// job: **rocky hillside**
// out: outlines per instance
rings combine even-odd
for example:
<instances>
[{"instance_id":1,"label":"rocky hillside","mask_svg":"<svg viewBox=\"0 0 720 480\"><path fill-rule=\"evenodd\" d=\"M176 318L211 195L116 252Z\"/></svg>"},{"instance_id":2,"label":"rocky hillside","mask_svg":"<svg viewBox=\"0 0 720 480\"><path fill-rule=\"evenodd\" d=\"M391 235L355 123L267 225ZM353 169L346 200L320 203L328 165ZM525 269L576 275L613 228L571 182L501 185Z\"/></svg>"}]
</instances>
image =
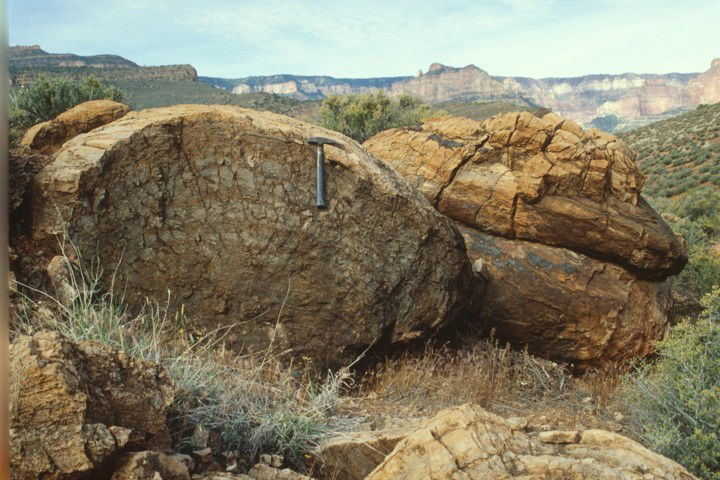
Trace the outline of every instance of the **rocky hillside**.
<instances>
[{"instance_id":1,"label":"rocky hillside","mask_svg":"<svg viewBox=\"0 0 720 480\"><path fill-rule=\"evenodd\" d=\"M540 78L494 76L473 65L458 68L435 63L425 72L420 71L413 77L392 77L368 79L337 79L330 77L316 77L287 75L239 78L233 80L201 77L201 80L239 93L257 91L282 94L300 98L320 98L329 94L342 94L381 89L391 92L412 94L431 102L454 101L488 101L510 99L520 99L546 107L581 124L587 124L597 117L613 115L619 118L621 124L637 125L664 118L680 113L702 103L720 100L720 63L716 59L708 71L702 74L690 73L649 74L591 75L568 78Z\"/></svg>"},{"instance_id":2,"label":"rocky hillside","mask_svg":"<svg viewBox=\"0 0 720 480\"><path fill-rule=\"evenodd\" d=\"M651 196L673 197L700 185L710 185L720 188L720 102L710 105L702 105L693 111L622 134L621 138L637 153L636 161L647 178L645 192Z\"/></svg>"},{"instance_id":3,"label":"rocky hillside","mask_svg":"<svg viewBox=\"0 0 720 480\"><path fill-rule=\"evenodd\" d=\"M92 75L106 81L149 79L167 79L193 81L197 81L197 73L191 65L171 65L142 67L129 60L116 55L104 55L82 56L71 54L58 54L45 52L38 44L31 46L10 46L8 53L8 66L11 81L13 85L25 85L33 82L39 75L54 76L62 76L77 79Z\"/></svg>"}]
</instances>

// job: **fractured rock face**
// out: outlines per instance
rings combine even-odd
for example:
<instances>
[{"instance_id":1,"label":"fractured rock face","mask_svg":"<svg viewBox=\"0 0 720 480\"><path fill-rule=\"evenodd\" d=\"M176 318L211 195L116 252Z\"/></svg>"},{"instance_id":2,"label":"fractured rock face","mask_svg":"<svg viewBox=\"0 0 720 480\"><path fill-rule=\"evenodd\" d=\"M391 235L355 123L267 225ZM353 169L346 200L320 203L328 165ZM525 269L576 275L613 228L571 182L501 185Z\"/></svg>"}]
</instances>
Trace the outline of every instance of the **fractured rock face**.
<instances>
[{"instance_id":1,"label":"fractured rock face","mask_svg":"<svg viewBox=\"0 0 720 480\"><path fill-rule=\"evenodd\" d=\"M487 291L477 323L496 330L497 337L518 346L527 346L537 355L569 363L580 369L619 362L653 352L653 343L664 335L672 302L668 288L658 281L680 270L688 259L684 243L640 196L643 177L633 162L634 154L618 139L594 130L585 132L572 122L548 113L540 118L525 112L498 115L483 123L450 117L427 121L420 130L395 129L380 133L366 142L365 147L394 166L424 193L437 209L462 224L468 254L478 273L488 276Z\"/></svg>"},{"instance_id":2,"label":"fractured rock face","mask_svg":"<svg viewBox=\"0 0 720 480\"><path fill-rule=\"evenodd\" d=\"M58 479L93 478L93 472L100 468L106 468L116 454L127 444L130 437L153 434L165 429L166 412L173 399L171 383L167 371L161 366L135 359L101 344L90 342L75 343L54 332L40 332L31 337L20 337L10 345L10 456L14 479Z\"/></svg>"},{"instance_id":3,"label":"fractured rock face","mask_svg":"<svg viewBox=\"0 0 720 480\"><path fill-rule=\"evenodd\" d=\"M573 479L578 480L643 480L652 478L658 480L693 480L693 476L675 462L648 450L636 442L617 434L600 430L590 430L574 432L545 432L542 438L516 430L504 419L473 405L463 405L442 411L398 444L390 455L368 476L366 480L443 480L447 479L486 480L517 478L543 480Z\"/></svg>"},{"instance_id":4,"label":"fractured rock face","mask_svg":"<svg viewBox=\"0 0 720 480\"><path fill-rule=\"evenodd\" d=\"M28 130L21 141L22 145L28 147L34 151L45 154L51 154L55 152L68 140L76 136L113 121L127 114L130 110L128 106L111 100L92 100L78 105L57 116L55 119L35 125Z\"/></svg>"},{"instance_id":5,"label":"fractured rock face","mask_svg":"<svg viewBox=\"0 0 720 480\"><path fill-rule=\"evenodd\" d=\"M272 340L322 364L349 361L371 345L405 342L427 335L463 316L476 297L476 284L459 231L396 173L345 136L279 115L227 106L183 105L131 113L117 121L70 140L38 175L33 231L36 241L61 232L60 214L69 233L86 258L99 258L106 272L117 270L116 285L127 285L127 300L138 305L146 296L162 298L170 291L171 307L182 306L199 327L214 329L221 325L236 324L227 339L230 346L265 348ZM315 147L306 142L310 136L332 137L345 145L345 150L326 145L327 210L315 209Z\"/></svg>"},{"instance_id":6,"label":"fractured rock face","mask_svg":"<svg viewBox=\"0 0 720 480\"><path fill-rule=\"evenodd\" d=\"M614 363L619 364L634 357L645 356L653 352L653 343L664 336L672 303L670 288L664 283L641 279L619 266L587 257L569 250L530 242L510 240L462 227L470 259L478 266L480 261L490 277L482 306L482 316L501 338L518 347L528 347L529 351L537 355L572 364L578 370Z\"/></svg>"},{"instance_id":7,"label":"fractured rock face","mask_svg":"<svg viewBox=\"0 0 720 480\"><path fill-rule=\"evenodd\" d=\"M334 478L348 480L362 480L380 464L393 449L397 443L413 431L408 428L402 428L394 430L382 431L354 432L329 439L320 444L315 455L316 464L313 469L322 472L321 478Z\"/></svg>"},{"instance_id":8,"label":"fractured rock face","mask_svg":"<svg viewBox=\"0 0 720 480\"><path fill-rule=\"evenodd\" d=\"M394 129L382 132L364 143L366 148L389 163L416 185L441 212L468 226L508 238L521 239L567 248L620 264L647 278L663 278L679 272L687 261L687 253L682 241L639 195L644 178L633 162L634 154L619 139L596 130L585 132L574 123L551 113L539 118L527 112L498 115L482 123L460 118L448 117L426 121L420 130Z\"/></svg>"}]
</instances>

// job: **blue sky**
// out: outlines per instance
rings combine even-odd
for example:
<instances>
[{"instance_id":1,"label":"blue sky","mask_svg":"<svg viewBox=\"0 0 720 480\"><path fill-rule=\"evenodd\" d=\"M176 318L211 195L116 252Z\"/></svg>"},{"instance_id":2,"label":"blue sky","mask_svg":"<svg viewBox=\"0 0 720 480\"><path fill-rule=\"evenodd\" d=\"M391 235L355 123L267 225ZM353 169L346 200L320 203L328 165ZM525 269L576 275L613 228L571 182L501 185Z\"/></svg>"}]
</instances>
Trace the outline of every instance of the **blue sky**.
<instances>
[{"instance_id":1,"label":"blue sky","mask_svg":"<svg viewBox=\"0 0 720 480\"><path fill-rule=\"evenodd\" d=\"M489 1L395 0L369 1L235 0L9 0L9 44L39 44L49 52L85 54L114 53L144 65L191 63L201 75L229 77L282 73L319 74L347 77L410 75L436 61L456 67L473 63L491 74L538 77L631 72L643 73L692 72L707 70L712 58L720 57L720 0L495 0Z\"/></svg>"}]
</instances>

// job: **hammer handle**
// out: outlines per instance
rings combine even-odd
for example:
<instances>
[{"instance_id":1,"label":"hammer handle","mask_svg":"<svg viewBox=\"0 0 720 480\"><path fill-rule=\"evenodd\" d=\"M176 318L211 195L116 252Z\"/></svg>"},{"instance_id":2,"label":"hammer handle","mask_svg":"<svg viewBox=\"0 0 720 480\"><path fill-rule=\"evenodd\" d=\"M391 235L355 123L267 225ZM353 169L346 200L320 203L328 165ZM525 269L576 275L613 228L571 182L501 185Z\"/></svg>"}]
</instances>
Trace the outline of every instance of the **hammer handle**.
<instances>
[{"instance_id":1,"label":"hammer handle","mask_svg":"<svg viewBox=\"0 0 720 480\"><path fill-rule=\"evenodd\" d=\"M324 149L322 145L318 145L317 154L316 177L316 207L321 209L326 207L325 198L325 190L324 167Z\"/></svg>"}]
</instances>

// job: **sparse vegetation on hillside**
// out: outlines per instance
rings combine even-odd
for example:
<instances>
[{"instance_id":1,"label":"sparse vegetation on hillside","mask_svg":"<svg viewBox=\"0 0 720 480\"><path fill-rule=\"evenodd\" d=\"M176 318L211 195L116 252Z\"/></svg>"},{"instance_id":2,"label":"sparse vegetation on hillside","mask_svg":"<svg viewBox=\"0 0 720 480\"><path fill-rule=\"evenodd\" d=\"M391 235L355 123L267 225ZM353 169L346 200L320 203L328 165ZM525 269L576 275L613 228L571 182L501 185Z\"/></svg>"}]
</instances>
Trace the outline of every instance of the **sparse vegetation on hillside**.
<instances>
[{"instance_id":1,"label":"sparse vegetation on hillside","mask_svg":"<svg viewBox=\"0 0 720 480\"><path fill-rule=\"evenodd\" d=\"M235 105L258 110L267 110L311 121L319 108L320 102L314 101L302 101L275 94L263 93L234 94L221 88L217 88L202 82L182 81L159 79L150 79L146 80L126 80L115 82L126 94L126 101L130 107L136 110L187 103Z\"/></svg>"},{"instance_id":2,"label":"sparse vegetation on hillside","mask_svg":"<svg viewBox=\"0 0 720 480\"><path fill-rule=\"evenodd\" d=\"M637 152L637 163L647 178L644 194L651 197L674 197L702 185L720 186L720 103L711 105L701 105L696 110L619 135L627 144Z\"/></svg>"},{"instance_id":3,"label":"sparse vegetation on hillside","mask_svg":"<svg viewBox=\"0 0 720 480\"><path fill-rule=\"evenodd\" d=\"M720 192L715 187L706 186L694 188L678 198L674 199L659 198L651 200L657 210L664 213L668 222L676 233L683 235L687 242L689 254L689 262L683 271L673 279L676 285L693 296L699 298L711 290L713 286L720 285L720 253L717 246L720 242Z\"/></svg>"},{"instance_id":4,"label":"sparse vegetation on hillside","mask_svg":"<svg viewBox=\"0 0 720 480\"><path fill-rule=\"evenodd\" d=\"M341 96L336 95L328 97L323 101L320 111L321 122L324 127L341 132L361 143L381 131L396 127L420 124L422 119L430 115L432 110L419 99L406 95L402 95L397 98L392 98L383 92L378 91L374 93L356 94Z\"/></svg>"},{"instance_id":5,"label":"sparse vegetation on hillside","mask_svg":"<svg viewBox=\"0 0 720 480\"><path fill-rule=\"evenodd\" d=\"M716 288L703 299L705 310L696 321L687 320L673 328L668 337L658 344L658 361L641 364L636 372L628 376L628 397L640 435L652 449L677 461L703 479L714 480L720 479L720 378L720 290Z\"/></svg>"},{"instance_id":6,"label":"sparse vegetation on hillside","mask_svg":"<svg viewBox=\"0 0 720 480\"><path fill-rule=\"evenodd\" d=\"M11 94L9 102L9 134L12 142L22 134L24 130L35 124L52 119L72 107L86 101L100 99L111 99L120 102L124 96L123 92L116 87L105 85L94 77L88 77L81 81L73 81L69 79L60 77L54 78L41 77L30 86L16 88Z\"/></svg>"}]
</instances>

